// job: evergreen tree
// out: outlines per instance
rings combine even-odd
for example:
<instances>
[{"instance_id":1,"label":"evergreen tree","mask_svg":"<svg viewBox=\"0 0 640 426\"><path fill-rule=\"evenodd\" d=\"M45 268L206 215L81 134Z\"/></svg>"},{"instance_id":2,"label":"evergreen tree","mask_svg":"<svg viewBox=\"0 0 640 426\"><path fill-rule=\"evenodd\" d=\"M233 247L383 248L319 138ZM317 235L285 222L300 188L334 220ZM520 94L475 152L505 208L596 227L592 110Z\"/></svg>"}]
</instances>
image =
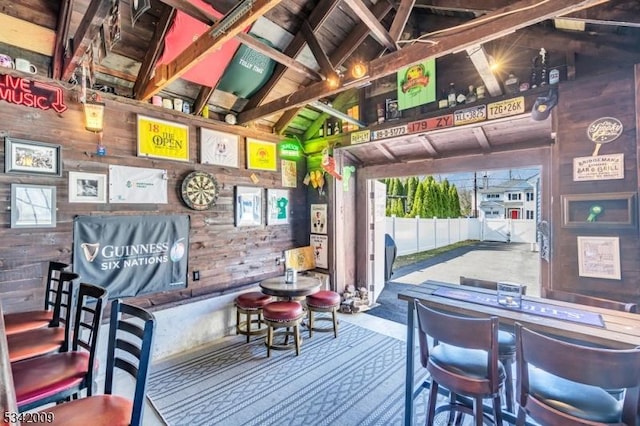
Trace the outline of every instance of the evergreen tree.
<instances>
[{"instance_id":1,"label":"evergreen tree","mask_svg":"<svg viewBox=\"0 0 640 426\"><path fill-rule=\"evenodd\" d=\"M440 185L440 192L441 202L440 207L441 209L439 217L444 218L452 217L450 193L451 186L446 178Z\"/></svg>"},{"instance_id":2,"label":"evergreen tree","mask_svg":"<svg viewBox=\"0 0 640 426\"><path fill-rule=\"evenodd\" d=\"M438 193L437 184L432 176L428 176L423 182L424 191L423 200L422 212L423 212L421 217L432 218L438 214Z\"/></svg>"},{"instance_id":3,"label":"evergreen tree","mask_svg":"<svg viewBox=\"0 0 640 426\"><path fill-rule=\"evenodd\" d=\"M460 201L457 189L455 185L452 185L449 189L450 217L455 218L461 217L461 210Z\"/></svg>"},{"instance_id":4,"label":"evergreen tree","mask_svg":"<svg viewBox=\"0 0 640 426\"><path fill-rule=\"evenodd\" d=\"M416 187L416 191L415 193L411 211L409 212L408 217L413 217L418 216L422 217L423 203L424 186L420 182Z\"/></svg>"},{"instance_id":5,"label":"evergreen tree","mask_svg":"<svg viewBox=\"0 0 640 426\"><path fill-rule=\"evenodd\" d=\"M409 178L408 178L406 186L406 203L407 215L409 218L409 213L411 212L413 205L415 195L418 184L418 179L414 176Z\"/></svg>"}]
</instances>

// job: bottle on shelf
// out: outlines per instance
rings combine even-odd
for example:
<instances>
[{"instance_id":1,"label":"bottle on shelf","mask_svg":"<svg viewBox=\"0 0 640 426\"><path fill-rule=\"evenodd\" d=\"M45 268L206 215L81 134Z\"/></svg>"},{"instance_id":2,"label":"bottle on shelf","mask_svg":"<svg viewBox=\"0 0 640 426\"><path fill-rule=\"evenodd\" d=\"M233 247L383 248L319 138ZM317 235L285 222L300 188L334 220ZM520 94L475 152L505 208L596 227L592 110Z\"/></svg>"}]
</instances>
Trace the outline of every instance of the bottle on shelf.
<instances>
[{"instance_id":1,"label":"bottle on shelf","mask_svg":"<svg viewBox=\"0 0 640 426\"><path fill-rule=\"evenodd\" d=\"M320 127L318 131L318 137L322 138L323 136L324 138L324 122Z\"/></svg>"},{"instance_id":2,"label":"bottle on shelf","mask_svg":"<svg viewBox=\"0 0 640 426\"><path fill-rule=\"evenodd\" d=\"M485 86L483 85L481 85L476 88L476 95L477 99L483 99L485 96Z\"/></svg>"},{"instance_id":3,"label":"bottle on shelf","mask_svg":"<svg viewBox=\"0 0 640 426\"><path fill-rule=\"evenodd\" d=\"M338 120L337 119L334 123L333 134L336 135L340 133L341 133L341 129L340 124Z\"/></svg>"},{"instance_id":4,"label":"bottle on shelf","mask_svg":"<svg viewBox=\"0 0 640 426\"><path fill-rule=\"evenodd\" d=\"M543 48L540 49L541 62L540 83L541 87L547 84L548 83L547 78L547 69L546 50Z\"/></svg>"},{"instance_id":5,"label":"bottle on shelf","mask_svg":"<svg viewBox=\"0 0 640 426\"><path fill-rule=\"evenodd\" d=\"M327 136L331 136L333 132L333 128L332 127L331 122L326 122L327 126Z\"/></svg>"},{"instance_id":6,"label":"bottle on shelf","mask_svg":"<svg viewBox=\"0 0 640 426\"><path fill-rule=\"evenodd\" d=\"M514 94L518 92L519 88L519 78L512 73L510 73L505 81L505 92L508 94Z\"/></svg>"},{"instance_id":7,"label":"bottle on shelf","mask_svg":"<svg viewBox=\"0 0 640 426\"><path fill-rule=\"evenodd\" d=\"M468 92L466 96L466 100L465 103L472 103L476 101L478 99L477 98L474 86L473 85L469 85L468 88Z\"/></svg>"},{"instance_id":8,"label":"bottle on shelf","mask_svg":"<svg viewBox=\"0 0 640 426\"><path fill-rule=\"evenodd\" d=\"M447 94L448 107L455 107L456 105L456 98L457 96L455 87L454 83L450 83L448 95Z\"/></svg>"},{"instance_id":9,"label":"bottle on shelf","mask_svg":"<svg viewBox=\"0 0 640 426\"><path fill-rule=\"evenodd\" d=\"M443 90L442 89L440 98L438 102L438 108L441 109L446 108L448 107L448 103L447 94L445 90Z\"/></svg>"}]
</instances>

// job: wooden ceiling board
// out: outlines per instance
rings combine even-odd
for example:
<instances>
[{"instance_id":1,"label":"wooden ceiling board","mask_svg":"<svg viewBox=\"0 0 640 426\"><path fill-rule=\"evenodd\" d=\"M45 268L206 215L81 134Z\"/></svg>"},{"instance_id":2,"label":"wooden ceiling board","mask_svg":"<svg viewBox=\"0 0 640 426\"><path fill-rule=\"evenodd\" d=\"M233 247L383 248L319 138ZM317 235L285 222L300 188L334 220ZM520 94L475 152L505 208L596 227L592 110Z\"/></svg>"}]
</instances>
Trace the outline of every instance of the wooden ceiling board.
<instances>
[{"instance_id":1,"label":"wooden ceiling board","mask_svg":"<svg viewBox=\"0 0 640 426\"><path fill-rule=\"evenodd\" d=\"M0 14L3 14L28 21L34 24L54 31L57 27L57 20L61 1L41 0L23 0L21 1L8 1L0 4Z\"/></svg>"}]
</instances>

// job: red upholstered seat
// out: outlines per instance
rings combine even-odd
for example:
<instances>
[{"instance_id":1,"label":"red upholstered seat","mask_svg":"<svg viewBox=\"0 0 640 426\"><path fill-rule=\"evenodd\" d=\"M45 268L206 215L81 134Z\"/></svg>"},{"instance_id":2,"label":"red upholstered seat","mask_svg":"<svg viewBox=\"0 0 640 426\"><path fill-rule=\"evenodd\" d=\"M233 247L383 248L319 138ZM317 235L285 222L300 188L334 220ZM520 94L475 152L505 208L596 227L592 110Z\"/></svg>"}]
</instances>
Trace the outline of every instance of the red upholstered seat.
<instances>
[{"instance_id":1,"label":"red upholstered seat","mask_svg":"<svg viewBox=\"0 0 640 426\"><path fill-rule=\"evenodd\" d=\"M53 318L53 311L30 311L13 313L4 315L6 333L8 336L13 334L35 329L47 327Z\"/></svg>"},{"instance_id":2,"label":"red upholstered seat","mask_svg":"<svg viewBox=\"0 0 640 426\"><path fill-rule=\"evenodd\" d=\"M9 352L9 358L12 363L36 356L58 351L63 344L65 339L65 329L62 327L49 327L31 330L7 336Z\"/></svg>"},{"instance_id":3,"label":"red upholstered seat","mask_svg":"<svg viewBox=\"0 0 640 426\"><path fill-rule=\"evenodd\" d=\"M263 313L265 320L280 322L290 321L298 318L303 315L303 309L301 303L294 301L279 301L275 302L271 302L263 307Z\"/></svg>"},{"instance_id":4,"label":"red upholstered seat","mask_svg":"<svg viewBox=\"0 0 640 426\"><path fill-rule=\"evenodd\" d=\"M341 300L340 295L336 292L326 290L322 290L315 293L311 295L307 296L306 301L308 306L323 308L327 308L335 306L340 304Z\"/></svg>"},{"instance_id":5,"label":"red upholstered seat","mask_svg":"<svg viewBox=\"0 0 640 426\"><path fill-rule=\"evenodd\" d=\"M272 301L272 297L261 292L250 292L241 294L235 299L236 305L244 309L257 309L262 308L268 303Z\"/></svg>"},{"instance_id":6,"label":"red upholstered seat","mask_svg":"<svg viewBox=\"0 0 640 426\"><path fill-rule=\"evenodd\" d=\"M43 399L80 384L87 374L89 363L89 353L85 352L75 351L46 355L17 362L11 364L14 381L17 403L21 406Z\"/></svg>"},{"instance_id":7,"label":"red upholstered seat","mask_svg":"<svg viewBox=\"0 0 640 426\"><path fill-rule=\"evenodd\" d=\"M126 398L115 395L97 395L89 398L82 398L71 403L65 403L42 410L42 411L53 414L54 421L46 423L34 423L38 425L84 426L90 425L93 426L130 426L133 406L133 402ZM108 412L108 416L104 415Z\"/></svg>"}]
</instances>

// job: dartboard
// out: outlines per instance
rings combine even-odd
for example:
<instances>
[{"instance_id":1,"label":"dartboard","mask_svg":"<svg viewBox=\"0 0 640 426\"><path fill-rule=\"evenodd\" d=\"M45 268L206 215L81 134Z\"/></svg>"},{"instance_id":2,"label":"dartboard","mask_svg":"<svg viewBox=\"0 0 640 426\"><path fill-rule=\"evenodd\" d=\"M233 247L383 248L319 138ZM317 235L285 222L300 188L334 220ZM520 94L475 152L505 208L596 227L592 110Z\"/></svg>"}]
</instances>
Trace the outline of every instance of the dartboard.
<instances>
[{"instance_id":1,"label":"dartboard","mask_svg":"<svg viewBox=\"0 0 640 426\"><path fill-rule=\"evenodd\" d=\"M183 200L188 207L195 210L206 210L210 208L215 204L218 194L218 188L216 179L209 173L201 171L193 171L183 180L181 192Z\"/></svg>"}]
</instances>

